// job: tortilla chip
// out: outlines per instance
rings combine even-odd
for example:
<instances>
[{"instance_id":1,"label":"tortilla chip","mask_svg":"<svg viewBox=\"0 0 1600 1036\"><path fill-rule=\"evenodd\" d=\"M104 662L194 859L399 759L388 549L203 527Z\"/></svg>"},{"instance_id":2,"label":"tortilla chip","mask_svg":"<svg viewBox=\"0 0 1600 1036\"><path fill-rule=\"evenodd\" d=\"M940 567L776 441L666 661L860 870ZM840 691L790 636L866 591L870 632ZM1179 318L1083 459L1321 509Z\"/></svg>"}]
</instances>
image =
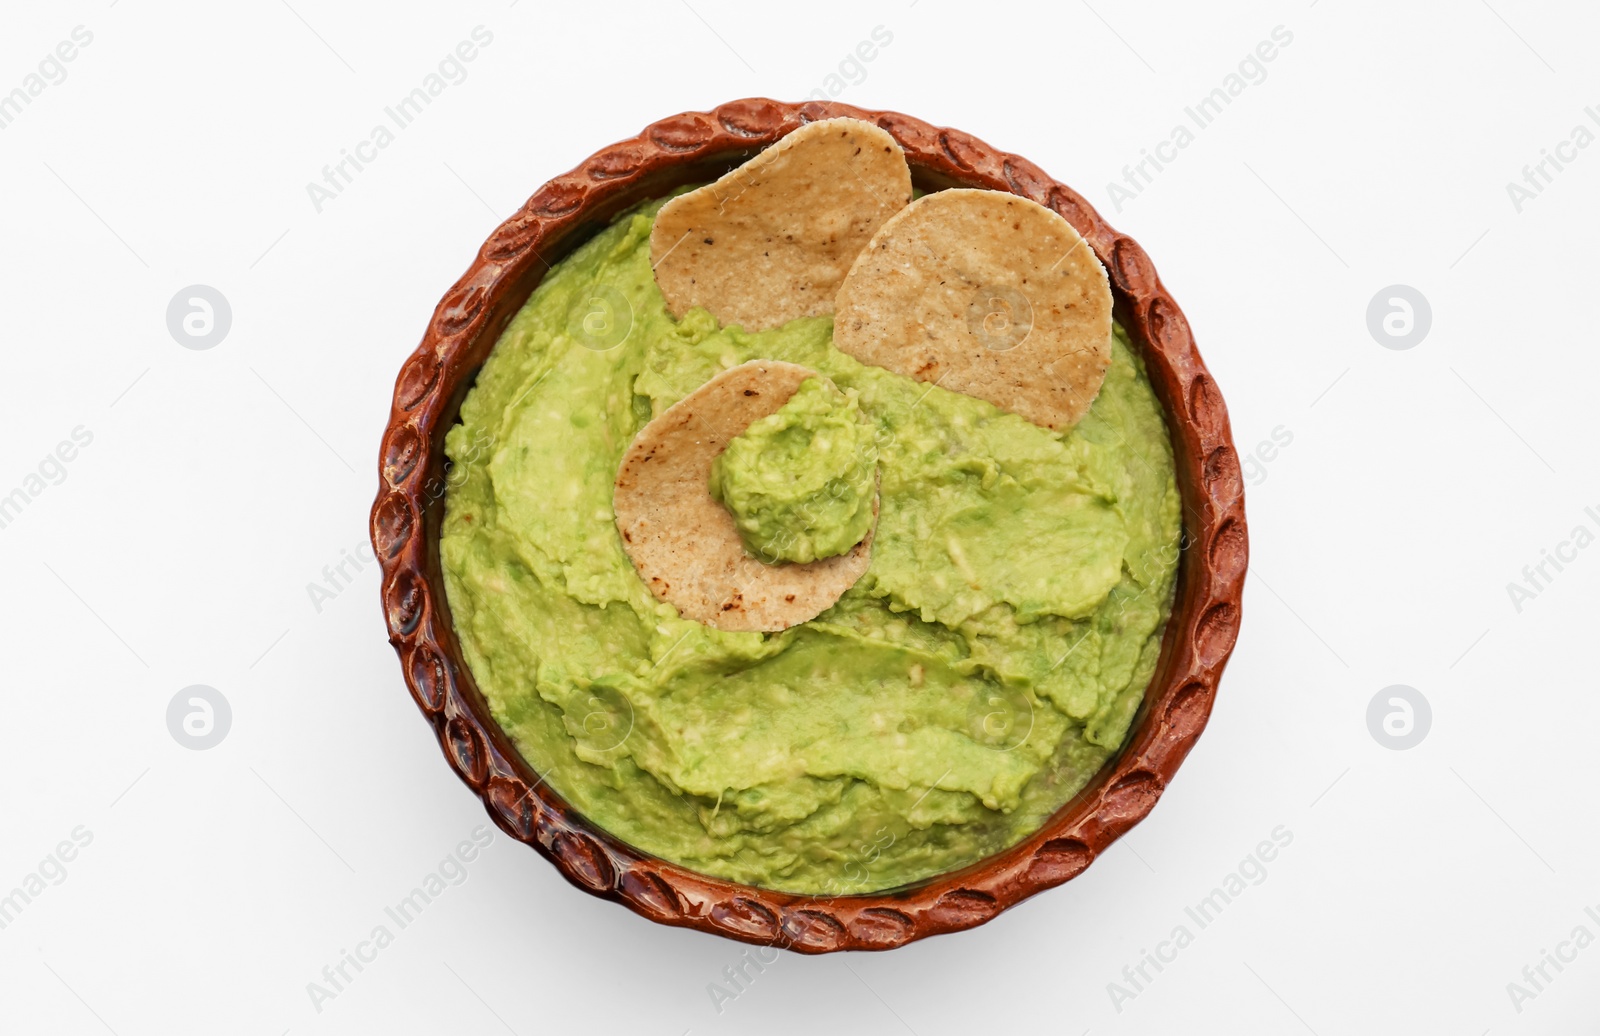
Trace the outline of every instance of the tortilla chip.
<instances>
[{"instance_id":1,"label":"tortilla chip","mask_svg":"<svg viewBox=\"0 0 1600 1036\"><path fill-rule=\"evenodd\" d=\"M713 183L672 199L660 209L651 234L651 263L670 312L680 319L692 306L706 307L722 325L739 325L751 331L779 326L794 318L833 313L834 296L858 254L885 221L911 201L910 172L901 148L886 131L858 119L836 118L806 124Z\"/></svg>"},{"instance_id":2,"label":"tortilla chip","mask_svg":"<svg viewBox=\"0 0 1600 1036\"><path fill-rule=\"evenodd\" d=\"M1106 272L1088 244L1060 215L1030 200L1002 192L952 188L920 198L884 223L854 264L837 294L834 345L861 361L987 401L1045 427L1064 431L1078 422L1097 396L1111 359L1112 297Z\"/></svg>"},{"instance_id":3,"label":"tortilla chip","mask_svg":"<svg viewBox=\"0 0 1600 1036\"><path fill-rule=\"evenodd\" d=\"M806 379L822 376L802 366L779 361L755 360L722 372L644 426L624 455L616 481L614 509L623 547L654 596L675 606L681 615L725 631L778 631L808 620L826 610L867 571L879 501L873 503L874 523L863 540L848 552L806 564L768 565L747 553L731 513L709 493L708 482L712 460L751 423L780 409Z\"/></svg>"}]
</instances>

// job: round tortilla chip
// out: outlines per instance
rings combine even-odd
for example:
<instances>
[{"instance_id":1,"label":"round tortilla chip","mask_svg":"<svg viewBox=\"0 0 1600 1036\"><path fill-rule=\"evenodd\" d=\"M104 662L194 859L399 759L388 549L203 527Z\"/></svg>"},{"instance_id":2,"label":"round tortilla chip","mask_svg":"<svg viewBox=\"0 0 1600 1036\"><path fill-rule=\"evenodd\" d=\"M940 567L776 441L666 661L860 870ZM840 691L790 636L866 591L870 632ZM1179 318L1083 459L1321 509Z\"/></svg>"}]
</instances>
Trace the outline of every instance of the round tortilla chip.
<instances>
[{"instance_id":1,"label":"round tortilla chip","mask_svg":"<svg viewBox=\"0 0 1600 1036\"><path fill-rule=\"evenodd\" d=\"M857 259L837 294L834 345L861 361L987 401L1045 427L1064 431L1079 421L1097 396L1110 362L1113 302L1106 271L1084 239L1058 214L1030 200L996 190L950 189L922 197L884 223Z\"/></svg>"},{"instance_id":2,"label":"round tortilla chip","mask_svg":"<svg viewBox=\"0 0 1600 1036\"><path fill-rule=\"evenodd\" d=\"M709 493L708 482L712 460L751 423L778 410L808 378L823 376L805 367L780 361L754 360L722 372L648 423L625 452L615 484L614 510L622 545L640 576L656 597L675 606L681 615L725 631L778 631L808 620L826 610L867 571L879 502L873 498L873 524L862 541L846 553L805 564L768 565L747 553L731 513Z\"/></svg>"},{"instance_id":3,"label":"round tortilla chip","mask_svg":"<svg viewBox=\"0 0 1600 1036\"><path fill-rule=\"evenodd\" d=\"M910 171L900 147L886 131L862 120L838 118L805 124L715 182L672 199L660 209L651 233L651 263L670 312L679 319L693 306L704 306L722 325L739 325L750 331L775 327L799 317L833 313L834 296L858 254L884 222L911 201Z\"/></svg>"}]
</instances>

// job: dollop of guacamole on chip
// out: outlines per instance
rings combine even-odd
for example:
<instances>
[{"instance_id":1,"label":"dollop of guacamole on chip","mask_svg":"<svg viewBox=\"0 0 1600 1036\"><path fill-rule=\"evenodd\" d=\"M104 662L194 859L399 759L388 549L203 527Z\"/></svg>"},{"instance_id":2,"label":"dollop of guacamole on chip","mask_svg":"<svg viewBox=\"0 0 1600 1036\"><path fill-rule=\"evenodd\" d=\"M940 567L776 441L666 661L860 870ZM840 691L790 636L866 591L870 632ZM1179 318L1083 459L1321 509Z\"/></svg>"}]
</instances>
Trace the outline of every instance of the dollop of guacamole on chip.
<instances>
[{"instance_id":1,"label":"dollop of guacamole on chip","mask_svg":"<svg viewBox=\"0 0 1600 1036\"><path fill-rule=\"evenodd\" d=\"M821 378L809 378L779 410L756 421L732 440L712 464L709 491L733 513L742 539L752 554L764 561L806 563L847 552L866 535L873 517L875 452L870 429L862 420L858 399Z\"/></svg>"}]
</instances>

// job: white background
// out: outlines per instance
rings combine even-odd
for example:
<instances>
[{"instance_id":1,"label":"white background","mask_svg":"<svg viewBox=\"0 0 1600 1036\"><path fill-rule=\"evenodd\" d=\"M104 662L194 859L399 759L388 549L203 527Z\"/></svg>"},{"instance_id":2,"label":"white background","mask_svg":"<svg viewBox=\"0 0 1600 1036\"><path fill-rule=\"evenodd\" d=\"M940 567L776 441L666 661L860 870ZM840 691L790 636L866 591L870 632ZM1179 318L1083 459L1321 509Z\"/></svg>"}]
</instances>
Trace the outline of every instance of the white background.
<instances>
[{"instance_id":1,"label":"white background","mask_svg":"<svg viewBox=\"0 0 1600 1036\"><path fill-rule=\"evenodd\" d=\"M1506 987L1599 907L1593 646L1600 549L1585 550L1519 611L1506 588L1600 509L1593 457L1598 146L1583 151L1518 213L1505 188L1600 105L1594 8L1574 3L1323 3L946 5L936 3L590 5L474 0L429 8L310 0L156 4L130 0L9 9L0 41L0 92L10 91L80 24L94 40L0 135L0 301L7 320L0 495L15 489L80 424L94 439L0 536L5 654L0 893L23 881L80 824L94 839L0 935L0 1030L10 1033L734 1032L1367 1033L1577 1033L1600 1009L1600 945L1586 949L1518 1012ZM974 930L878 955L782 956L718 1013L708 992L740 945L658 926L572 889L537 854L503 836L319 1014L306 989L487 816L450 770L405 690L382 624L374 564L318 611L307 588L363 540L393 379L438 301L492 228L547 179L658 117L743 96L805 97L879 25L893 36L839 98L963 128L1073 184L1146 248L1189 318L1229 406L1241 453L1286 432L1293 442L1250 471L1251 572L1242 633L1207 732L1153 814L1082 876ZM479 24L494 38L453 85L318 214L305 191ZM1254 84L1120 212L1106 190L1280 24L1294 36ZM1253 885L1120 1012L1108 989L1280 824L1294 839ZM214 285L232 304L232 331L215 349L180 348L165 324L168 300L190 284ZM232 729L217 748L194 752L168 734L167 702L191 683L215 686L232 705ZM1432 330L1415 349L1383 349L1367 330L1368 301L1390 284L1413 285L1431 302ZM1367 703L1390 684L1412 685L1432 703L1433 727L1419 747L1395 752L1368 733Z\"/></svg>"}]
</instances>

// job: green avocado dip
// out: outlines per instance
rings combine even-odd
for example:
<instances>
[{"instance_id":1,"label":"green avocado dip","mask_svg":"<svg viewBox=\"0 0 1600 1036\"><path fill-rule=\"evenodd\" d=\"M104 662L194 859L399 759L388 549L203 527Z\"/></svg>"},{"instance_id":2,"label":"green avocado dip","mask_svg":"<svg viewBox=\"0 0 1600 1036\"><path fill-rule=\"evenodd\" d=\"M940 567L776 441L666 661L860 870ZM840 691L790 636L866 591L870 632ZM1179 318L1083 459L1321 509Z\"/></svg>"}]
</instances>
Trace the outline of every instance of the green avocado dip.
<instances>
[{"instance_id":1,"label":"green avocado dip","mask_svg":"<svg viewBox=\"0 0 1600 1036\"><path fill-rule=\"evenodd\" d=\"M752 423L743 433L735 437L712 463L709 492L730 510L748 551L763 561L807 563L847 552L864 538L873 520L875 446L871 429L861 418L858 400L820 378L809 378L778 411Z\"/></svg>"},{"instance_id":2,"label":"green avocado dip","mask_svg":"<svg viewBox=\"0 0 1600 1036\"><path fill-rule=\"evenodd\" d=\"M803 318L758 334L721 326L703 309L673 320L651 275L648 238L658 201L628 212L553 268L499 338L445 443L452 463L440 547L449 602L465 658L494 715L531 766L587 819L640 849L726 880L813 895L864 893L902 885L965 866L1022 840L1083 787L1122 744L1154 670L1174 590L1181 522L1170 440L1158 401L1120 326L1103 388L1087 416L1065 435L968 397L863 364L833 348L831 317ZM723 370L758 357L793 362L824 374L859 407L880 480L877 527L867 574L818 618L778 633L725 632L685 619L651 594L624 553L613 518L613 484L623 452L646 422ZM723 492L763 530L783 531L795 499L746 506L743 491L761 492L763 461L734 457L722 469ZM750 436L783 448L789 417ZM830 502L817 531L856 519ZM815 477L836 477L841 465L825 459Z\"/></svg>"}]
</instances>

